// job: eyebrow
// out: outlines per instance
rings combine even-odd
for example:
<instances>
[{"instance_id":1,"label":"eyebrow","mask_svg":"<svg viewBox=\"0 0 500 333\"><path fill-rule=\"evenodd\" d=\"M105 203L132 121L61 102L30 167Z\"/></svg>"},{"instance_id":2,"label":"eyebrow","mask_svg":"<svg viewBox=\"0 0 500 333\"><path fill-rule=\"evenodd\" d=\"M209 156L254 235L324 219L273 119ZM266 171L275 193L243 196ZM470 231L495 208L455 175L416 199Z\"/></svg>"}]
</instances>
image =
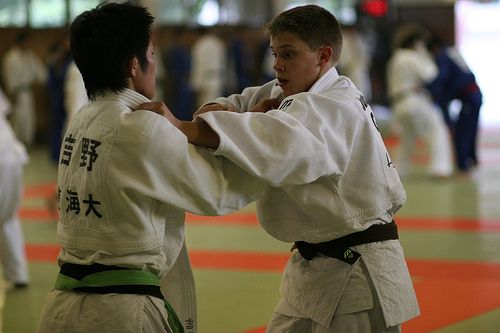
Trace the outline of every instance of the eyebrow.
<instances>
[{"instance_id":1,"label":"eyebrow","mask_svg":"<svg viewBox=\"0 0 500 333\"><path fill-rule=\"evenodd\" d=\"M297 47L291 44L283 44L285 45L281 45L277 48L279 49L288 48L295 48ZM272 49L274 48L270 45L269 47Z\"/></svg>"}]
</instances>

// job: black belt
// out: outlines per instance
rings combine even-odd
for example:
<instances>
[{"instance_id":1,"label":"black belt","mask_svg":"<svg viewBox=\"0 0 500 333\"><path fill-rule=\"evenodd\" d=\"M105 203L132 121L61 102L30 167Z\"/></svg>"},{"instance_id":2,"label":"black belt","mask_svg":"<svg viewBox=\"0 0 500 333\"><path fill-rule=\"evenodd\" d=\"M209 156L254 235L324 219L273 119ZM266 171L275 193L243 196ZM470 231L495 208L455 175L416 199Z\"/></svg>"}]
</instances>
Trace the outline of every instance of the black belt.
<instances>
[{"instance_id":1,"label":"black belt","mask_svg":"<svg viewBox=\"0 0 500 333\"><path fill-rule=\"evenodd\" d=\"M354 264L359 258L360 254L349 248L351 247L364 244L389 240L394 239L398 239L397 227L394 221L390 223L373 225L363 231L353 233L330 241L319 243L310 243L302 241L297 241L292 249L297 248L302 257L307 260L311 260L319 254L338 259L350 264Z\"/></svg>"}]
</instances>

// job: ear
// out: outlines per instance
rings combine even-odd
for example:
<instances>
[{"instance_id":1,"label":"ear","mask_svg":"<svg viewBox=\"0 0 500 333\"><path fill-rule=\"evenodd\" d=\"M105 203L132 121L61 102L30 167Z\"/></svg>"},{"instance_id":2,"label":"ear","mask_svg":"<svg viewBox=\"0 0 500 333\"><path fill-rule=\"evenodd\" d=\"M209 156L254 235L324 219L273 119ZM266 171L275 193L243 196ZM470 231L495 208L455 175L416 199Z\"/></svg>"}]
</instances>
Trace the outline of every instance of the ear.
<instances>
[{"instance_id":1,"label":"ear","mask_svg":"<svg viewBox=\"0 0 500 333\"><path fill-rule=\"evenodd\" d=\"M137 57L134 56L129 62L128 67L128 75L133 79L135 78L139 69L139 63Z\"/></svg>"},{"instance_id":2,"label":"ear","mask_svg":"<svg viewBox=\"0 0 500 333\"><path fill-rule=\"evenodd\" d=\"M324 46L319 49L319 59L321 64L325 64L330 62L332 60L333 54L334 52L332 47L330 46Z\"/></svg>"}]
</instances>

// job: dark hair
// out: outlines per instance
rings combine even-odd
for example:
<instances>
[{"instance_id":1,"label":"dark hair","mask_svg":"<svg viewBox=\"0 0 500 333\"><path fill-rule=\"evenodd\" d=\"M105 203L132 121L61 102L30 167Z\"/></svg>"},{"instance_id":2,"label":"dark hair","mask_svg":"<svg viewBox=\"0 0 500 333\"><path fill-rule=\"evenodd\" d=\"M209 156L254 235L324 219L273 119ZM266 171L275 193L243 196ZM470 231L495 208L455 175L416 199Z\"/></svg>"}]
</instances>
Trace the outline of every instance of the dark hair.
<instances>
[{"instance_id":1,"label":"dark hair","mask_svg":"<svg viewBox=\"0 0 500 333\"><path fill-rule=\"evenodd\" d=\"M421 41L426 45L432 35L427 31L427 29L419 25L412 23L408 23L399 27L396 31L393 37L392 45L393 49L402 48L408 49L413 48L416 42Z\"/></svg>"},{"instance_id":2,"label":"dark hair","mask_svg":"<svg viewBox=\"0 0 500 333\"><path fill-rule=\"evenodd\" d=\"M71 50L76 64L82 74L89 99L93 99L108 90L116 92L121 91L127 87L127 70L129 61L136 56L143 71L147 68L147 60L146 55L150 40L151 26L154 20L153 16L148 12L146 8L129 3L104 3L99 5L94 9L88 10L77 16L71 25Z\"/></svg>"},{"instance_id":3,"label":"dark hair","mask_svg":"<svg viewBox=\"0 0 500 333\"><path fill-rule=\"evenodd\" d=\"M446 47L447 47L447 45L444 40L441 37L434 35L428 40L427 45L427 47L429 51L433 53L437 53L442 49Z\"/></svg>"},{"instance_id":4,"label":"dark hair","mask_svg":"<svg viewBox=\"0 0 500 333\"><path fill-rule=\"evenodd\" d=\"M401 42L400 47L403 48L412 48L417 41L424 41L422 37L423 37L419 32L415 32L411 34L410 34Z\"/></svg>"},{"instance_id":5,"label":"dark hair","mask_svg":"<svg viewBox=\"0 0 500 333\"><path fill-rule=\"evenodd\" d=\"M277 16L263 27L265 32L270 38L284 32L288 32L293 34L306 43L313 51L323 46L331 46L334 52L333 59L336 63L340 57L343 40L341 28L339 23L333 14L321 7L314 5L306 5L293 8L283 12Z\"/></svg>"}]
</instances>

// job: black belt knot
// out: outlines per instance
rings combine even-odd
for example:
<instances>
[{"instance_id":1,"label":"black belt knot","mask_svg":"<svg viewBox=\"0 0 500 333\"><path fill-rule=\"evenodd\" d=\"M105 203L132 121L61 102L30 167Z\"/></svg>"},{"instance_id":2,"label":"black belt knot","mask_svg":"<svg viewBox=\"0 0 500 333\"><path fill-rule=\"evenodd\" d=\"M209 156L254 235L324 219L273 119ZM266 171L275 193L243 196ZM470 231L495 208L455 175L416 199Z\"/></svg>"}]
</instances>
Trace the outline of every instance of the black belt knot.
<instances>
[{"instance_id":1,"label":"black belt knot","mask_svg":"<svg viewBox=\"0 0 500 333\"><path fill-rule=\"evenodd\" d=\"M302 241L297 241L292 249L297 248L302 257L307 260L311 260L319 254L338 259L350 264L354 264L359 258L360 254L349 248L358 245L394 239L398 239L397 227L394 221L390 222L391 223L373 225L363 231L353 233L330 241L319 243L310 243Z\"/></svg>"}]
</instances>

